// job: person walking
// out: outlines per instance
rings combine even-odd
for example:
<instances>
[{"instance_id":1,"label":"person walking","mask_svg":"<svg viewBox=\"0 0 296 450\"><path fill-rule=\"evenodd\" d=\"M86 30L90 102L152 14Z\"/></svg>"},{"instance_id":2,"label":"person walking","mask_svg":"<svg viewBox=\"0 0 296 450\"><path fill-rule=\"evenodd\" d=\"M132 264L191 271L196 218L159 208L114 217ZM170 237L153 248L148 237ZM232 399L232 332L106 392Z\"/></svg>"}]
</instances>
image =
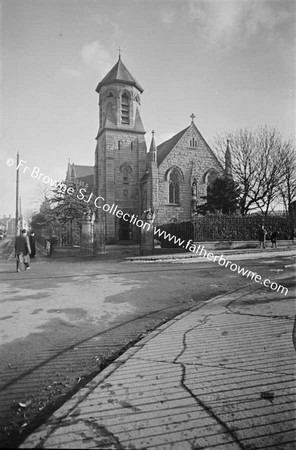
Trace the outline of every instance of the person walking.
<instances>
[{"instance_id":1,"label":"person walking","mask_svg":"<svg viewBox=\"0 0 296 450\"><path fill-rule=\"evenodd\" d=\"M47 238L49 239L46 239L45 246L46 254L48 257L52 255L52 247L51 238Z\"/></svg>"},{"instance_id":2,"label":"person walking","mask_svg":"<svg viewBox=\"0 0 296 450\"><path fill-rule=\"evenodd\" d=\"M32 231L30 234L29 239L31 250L31 252L30 257L33 258L35 257L36 253L35 237L35 233Z\"/></svg>"},{"instance_id":3,"label":"person walking","mask_svg":"<svg viewBox=\"0 0 296 450\"><path fill-rule=\"evenodd\" d=\"M276 230L272 232L271 237L271 248L277 248L277 240L278 234L279 234L277 230Z\"/></svg>"},{"instance_id":4,"label":"person walking","mask_svg":"<svg viewBox=\"0 0 296 450\"><path fill-rule=\"evenodd\" d=\"M25 264L24 265L25 270L29 270L30 268L30 257L31 249L29 239L27 235L27 230L23 229L20 236L17 236L15 240L15 248L16 264L16 268L17 272L20 272L21 263Z\"/></svg>"},{"instance_id":5,"label":"person walking","mask_svg":"<svg viewBox=\"0 0 296 450\"><path fill-rule=\"evenodd\" d=\"M258 235L259 243L259 248L265 248L266 244L266 238L267 232L263 224L259 229Z\"/></svg>"}]
</instances>

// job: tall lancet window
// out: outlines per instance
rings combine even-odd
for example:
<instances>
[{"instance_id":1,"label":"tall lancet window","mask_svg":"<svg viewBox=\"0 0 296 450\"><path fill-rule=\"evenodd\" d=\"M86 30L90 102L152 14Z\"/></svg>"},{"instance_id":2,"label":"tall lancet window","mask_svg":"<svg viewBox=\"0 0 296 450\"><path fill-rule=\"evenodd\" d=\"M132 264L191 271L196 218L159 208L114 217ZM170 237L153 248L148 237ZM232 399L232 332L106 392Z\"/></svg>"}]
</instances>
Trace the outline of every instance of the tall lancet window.
<instances>
[{"instance_id":1,"label":"tall lancet window","mask_svg":"<svg viewBox=\"0 0 296 450\"><path fill-rule=\"evenodd\" d=\"M123 179L123 183L126 183L126 185L129 181L129 171L127 167L124 167L122 170Z\"/></svg>"},{"instance_id":2,"label":"tall lancet window","mask_svg":"<svg viewBox=\"0 0 296 450\"><path fill-rule=\"evenodd\" d=\"M129 101L129 97L126 92L122 94L121 99L121 123L124 124L129 124L130 122L130 114Z\"/></svg>"},{"instance_id":3,"label":"tall lancet window","mask_svg":"<svg viewBox=\"0 0 296 450\"><path fill-rule=\"evenodd\" d=\"M170 174L169 179L169 203L180 203L180 179L179 172L175 169L173 169Z\"/></svg>"}]
</instances>

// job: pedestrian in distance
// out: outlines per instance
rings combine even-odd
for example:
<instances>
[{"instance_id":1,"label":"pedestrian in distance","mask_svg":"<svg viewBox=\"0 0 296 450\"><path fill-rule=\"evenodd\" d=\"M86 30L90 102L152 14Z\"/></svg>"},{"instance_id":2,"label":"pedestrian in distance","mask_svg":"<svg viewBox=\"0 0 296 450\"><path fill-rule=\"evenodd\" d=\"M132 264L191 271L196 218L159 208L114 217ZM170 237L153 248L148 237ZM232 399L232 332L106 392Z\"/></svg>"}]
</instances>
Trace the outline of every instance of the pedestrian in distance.
<instances>
[{"instance_id":1,"label":"pedestrian in distance","mask_svg":"<svg viewBox=\"0 0 296 450\"><path fill-rule=\"evenodd\" d=\"M52 256L54 249L54 245L56 242L55 237L51 237L50 240L50 256Z\"/></svg>"},{"instance_id":2,"label":"pedestrian in distance","mask_svg":"<svg viewBox=\"0 0 296 450\"><path fill-rule=\"evenodd\" d=\"M53 237L46 239L45 242L45 247L46 255L50 257L51 256L52 256L53 251L53 247L54 241L55 241Z\"/></svg>"},{"instance_id":3,"label":"pedestrian in distance","mask_svg":"<svg viewBox=\"0 0 296 450\"><path fill-rule=\"evenodd\" d=\"M46 254L47 256L51 256L51 243L49 239L46 239L45 244L45 248Z\"/></svg>"},{"instance_id":4,"label":"pedestrian in distance","mask_svg":"<svg viewBox=\"0 0 296 450\"><path fill-rule=\"evenodd\" d=\"M20 272L21 264L24 264L24 267L26 271L30 269L30 257L31 249L29 239L27 235L27 232L24 228L21 232L21 235L17 236L15 240L15 250L16 264L16 268L17 272Z\"/></svg>"},{"instance_id":5,"label":"pedestrian in distance","mask_svg":"<svg viewBox=\"0 0 296 450\"><path fill-rule=\"evenodd\" d=\"M279 234L277 230L276 230L272 232L271 235L271 248L277 248L277 240L278 234Z\"/></svg>"},{"instance_id":6,"label":"pedestrian in distance","mask_svg":"<svg viewBox=\"0 0 296 450\"><path fill-rule=\"evenodd\" d=\"M258 234L259 244L259 248L265 248L266 246L266 239L267 231L264 226L263 224L259 229Z\"/></svg>"},{"instance_id":7,"label":"pedestrian in distance","mask_svg":"<svg viewBox=\"0 0 296 450\"><path fill-rule=\"evenodd\" d=\"M31 249L31 253L30 257L33 258L35 257L36 253L35 236L35 234L32 230L29 237L29 240Z\"/></svg>"}]
</instances>

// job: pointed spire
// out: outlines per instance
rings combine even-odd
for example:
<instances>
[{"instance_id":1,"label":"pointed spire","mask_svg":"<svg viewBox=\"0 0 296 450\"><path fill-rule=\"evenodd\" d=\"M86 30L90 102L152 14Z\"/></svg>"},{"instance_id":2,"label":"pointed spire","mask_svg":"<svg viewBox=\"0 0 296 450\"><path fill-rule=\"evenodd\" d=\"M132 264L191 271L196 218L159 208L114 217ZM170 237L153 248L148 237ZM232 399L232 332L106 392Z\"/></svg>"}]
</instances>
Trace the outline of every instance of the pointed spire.
<instances>
[{"instance_id":1,"label":"pointed spire","mask_svg":"<svg viewBox=\"0 0 296 450\"><path fill-rule=\"evenodd\" d=\"M155 163L156 163L157 159L157 150L154 137L155 133L153 129L152 133L152 137L151 142L150 149L149 153L151 154L151 161Z\"/></svg>"},{"instance_id":2,"label":"pointed spire","mask_svg":"<svg viewBox=\"0 0 296 450\"><path fill-rule=\"evenodd\" d=\"M225 168L226 176L232 178L232 167L231 156L230 145L230 141L231 140L227 139L227 142L225 154Z\"/></svg>"},{"instance_id":3,"label":"pointed spire","mask_svg":"<svg viewBox=\"0 0 296 450\"><path fill-rule=\"evenodd\" d=\"M70 175L71 181L74 181L76 177L75 170L75 165L76 164L72 163L71 168L71 173Z\"/></svg>"},{"instance_id":4,"label":"pointed spire","mask_svg":"<svg viewBox=\"0 0 296 450\"><path fill-rule=\"evenodd\" d=\"M68 163L66 175L66 181L69 181L71 177L71 167L70 156L68 159Z\"/></svg>"},{"instance_id":5,"label":"pointed spire","mask_svg":"<svg viewBox=\"0 0 296 450\"><path fill-rule=\"evenodd\" d=\"M125 66L121 60L121 56L119 54L119 59L115 65L108 73L98 85L95 92L100 93L101 86L117 83L121 83L130 85L136 87L142 94L143 90L141 86Z\"/></svg>"}]
</instances>

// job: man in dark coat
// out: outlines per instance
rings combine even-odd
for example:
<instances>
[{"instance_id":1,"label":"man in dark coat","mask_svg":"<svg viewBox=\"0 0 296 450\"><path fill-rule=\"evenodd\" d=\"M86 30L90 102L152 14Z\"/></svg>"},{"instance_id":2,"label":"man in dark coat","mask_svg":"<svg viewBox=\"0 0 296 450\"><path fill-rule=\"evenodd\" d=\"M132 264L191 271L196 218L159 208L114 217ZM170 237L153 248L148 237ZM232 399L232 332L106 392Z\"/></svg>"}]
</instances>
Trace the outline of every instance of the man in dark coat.
<instances>
[{"instance_id":1,"label":"man in dark coat","mask_svg":"<svg viewBox=\"0 0 296 450\"><path fill-rule=\"evenodd\" d=\"M271 237L271 248L276 248L277 246L277 240L278 234L279 234L277 230L276 230L272 232Z\"/></svg>"},{"instance_id":2,"label":"man in dark coat","mask_svg":"<svg viewBox=\"0 0 296 450\"><path fill-rule=\"evenodd\" d=\"M31 250L31 255L30 253L31 258L34 258L36 253L35 238L35 233L32 231L30 234L29 239Z\"/></svg>"},{"instance_id":3,"label":"man in dark coat","mask_svg":"<svg viewBox=\"0 0 296 450\"><path fill-rule=\"evenodd\" d=\"M16 264L17 272L20 272L20 263L24 263L25 270L29 270L30 268L30 255L31 251L29 239L27 235L27 233L25 229L23 229L20 236L17 236L15 242L15 246Z\"/></svg>"}]
</instances>

